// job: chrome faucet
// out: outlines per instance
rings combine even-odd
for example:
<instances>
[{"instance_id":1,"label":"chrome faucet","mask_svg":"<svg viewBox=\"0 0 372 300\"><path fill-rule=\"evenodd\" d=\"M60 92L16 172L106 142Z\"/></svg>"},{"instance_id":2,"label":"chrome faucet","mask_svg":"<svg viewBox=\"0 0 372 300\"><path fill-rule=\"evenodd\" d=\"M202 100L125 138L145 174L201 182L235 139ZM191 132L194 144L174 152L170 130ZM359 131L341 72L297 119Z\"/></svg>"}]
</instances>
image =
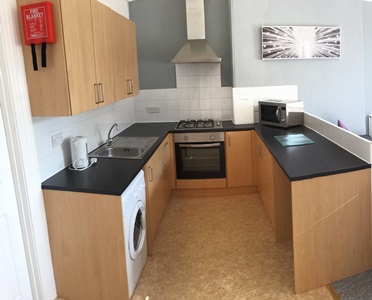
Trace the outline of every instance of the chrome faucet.
<instances>
[{"instance_id":1,"label":"chrome faucet","mask_svg":"<svg viewBox=\"0 0 372 300\"><path fill-rule=\"evenodd\" d=\"M111 144L112 146L113 138L109 137L111 136L111 133L114 127L116 127L116 130L119 131L119 127L117 123L114 123L110 129L108 133L107 147L108 145L110 148Z\"/></svg>"}]
</instances>

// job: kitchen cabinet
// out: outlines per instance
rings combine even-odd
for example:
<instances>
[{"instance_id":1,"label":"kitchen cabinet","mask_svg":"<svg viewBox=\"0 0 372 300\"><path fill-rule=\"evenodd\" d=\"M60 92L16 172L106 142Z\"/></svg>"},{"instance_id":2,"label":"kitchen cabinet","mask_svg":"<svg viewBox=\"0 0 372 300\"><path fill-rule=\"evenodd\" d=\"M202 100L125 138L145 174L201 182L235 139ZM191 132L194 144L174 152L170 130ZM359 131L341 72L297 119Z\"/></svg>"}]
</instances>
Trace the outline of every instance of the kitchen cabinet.
<instances>
[{"instance_id":1,"label":"kitchen cabinet","mask_svg":"<svg viewBox=\"0 0 372 300\"><path fill-rule=\"evenodd\" d=\"M137 54L136 35L136 30L135 23L127 19L116 13L114 13L112 17L112 26L116 30L112 32L114 45L113 50L114 63L115 91L116 95L115 96L117 101L128 97L132 97L139 94L138 62Z\"/></svg>"},{"instance_id":2,"label":"kitchen cabinet","mask_svg":"<svg viewBox=\"0 0 372 300\"><path fill-rule=\"evenodd\" d=\"M291 205L291 186L289 180L275 160L268 149L255 131L253 133L254 173L255 183L257 187L259 194L275 233L276 239L279 242L292 239L292 228Z\"/></svg>"},{"instance_id":3,"label":"kitchen cabinet","mask_svg":"<svg viewBox=\"0 0 372 300\"><path fill-rule=\"evenodd\" d=\"M52 260L58 298L79 300L92 299L129 299L126 260L126 252L124 240L124 233L121 196L116 196L53 190L43 190Z\"/></svg>"},{"instance_id":4,"label":"kitchen cabinet","mask_svg":"<svg viewBox=\"0 0 372 300\"><path fill-rule=\"evenodd\" d=\"M174 161L172 135L168 133L168 135L161 144L146 164L144 168L146 184L147 212L147 236L148 254L152 255L152 245L159 225L168 202L171 190L175 188L174 165Z\"/></svg>"},{"instance_id":5,"label":"kitchen cabinet","mask_svg":"<svg viewBox=\"0 0 372 300\"><path fill-rule=\"evenodd\" d=\"M117 14L106 6L95 0L83 0L79 1L69 0L51 0L53 7L54 23L56 39L56 43L47 45L47 67L34 71L32 65L32 59L29 46L23 46L24 59L32 116L70 116L109 104L116 100L114 62L113 49L115 45L113 33L117 31L112 26L112 20ZM17 0L17 5L22 5L36 2L29 0ZM40 54L40 44L36 47L39 62L41 61ZM129 46L128 53L136 48ZM126 55L126 49L121 54ZM132 60L134 64L138 61Z\"/></svg>"},{"instance_id":6,"label":"kitchen cabinet","mask_svg":"<svg viewBox=\"0 0 372 300\"><path fill-rule=\"evenodd\" d=\"M253 135L254 169L255 185L256 183L260 197L265 208L269 219L273 227L275 227L275 214L274 191L274 184L273 171L274 173L273 163L274 159L270 152L256 132L254 132Z\"/></svg>"},{"instance_id":7,"label":"kitchen cabinet","mask_svg":"<svg viewBox=\"0 0 372 300\"><path fill-rule=\"evenodd\" d=\"M252 131L233 131L225 133L226 149L226 167L227 187L240 187L253 185L253 178L252 135Z\"/></svg>"}]
</instances>

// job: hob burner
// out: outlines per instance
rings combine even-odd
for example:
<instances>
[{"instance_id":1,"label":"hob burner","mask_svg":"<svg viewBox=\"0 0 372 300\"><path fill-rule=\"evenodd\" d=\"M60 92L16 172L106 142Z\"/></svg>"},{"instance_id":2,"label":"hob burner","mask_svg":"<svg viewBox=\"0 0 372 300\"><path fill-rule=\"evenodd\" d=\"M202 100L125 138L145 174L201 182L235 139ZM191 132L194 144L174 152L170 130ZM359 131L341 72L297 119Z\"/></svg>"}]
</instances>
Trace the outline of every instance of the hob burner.
<instances>
[{"instance_id":1,"label":"hob burner","mask_svg":"<svg viewBox=\"0 0 372 300\"><path fill-rule=\"evenodd\" d=\"M181 120L178 124L175 129L180 130L199 129L218 128L222 128L222 122L220 121L216 121L212 119L200 119L196 120Z\"/></svg>"}]
</instances>

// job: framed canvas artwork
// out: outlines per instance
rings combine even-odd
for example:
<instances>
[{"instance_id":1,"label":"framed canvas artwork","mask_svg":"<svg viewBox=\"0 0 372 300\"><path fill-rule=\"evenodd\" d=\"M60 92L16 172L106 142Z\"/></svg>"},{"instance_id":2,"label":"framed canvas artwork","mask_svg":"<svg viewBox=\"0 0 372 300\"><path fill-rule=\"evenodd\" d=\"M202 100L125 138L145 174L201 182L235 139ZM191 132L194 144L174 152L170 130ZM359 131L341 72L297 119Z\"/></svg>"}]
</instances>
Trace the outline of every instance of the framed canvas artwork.
<instances>
[{"instance_id":1,"label":"framed canvas artwork","mask_svg":"<svg viewBox=\"0 0 372 300\"><path fill-rule=\"evenodd\" d=\"M340 27L299 26L262 26L262 59L265 60L290 59L339 59L341 56L341 32Z\"/></svg>"}]
</instances>

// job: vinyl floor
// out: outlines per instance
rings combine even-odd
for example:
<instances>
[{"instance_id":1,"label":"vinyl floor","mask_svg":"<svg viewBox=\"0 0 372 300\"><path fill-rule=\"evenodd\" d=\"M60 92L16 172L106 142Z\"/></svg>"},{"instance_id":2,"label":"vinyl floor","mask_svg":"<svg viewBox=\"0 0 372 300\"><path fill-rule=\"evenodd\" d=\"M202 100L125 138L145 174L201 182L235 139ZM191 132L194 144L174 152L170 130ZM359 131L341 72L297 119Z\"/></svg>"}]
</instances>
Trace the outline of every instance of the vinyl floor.
<instances>
[{"instance_id":1,"label":"vinyl floor","mask_svg":"<svg viewBox=\"0 0 372 300\"><path fill-rule=\"evenodd\" d=\"M148 258L147 262L131 300L186 299L247 299L258 300L273 299L277 300L286 299L312 299L320 300L333 299L326 286L306 293L295 295L293 291L293 255L291 242L276 243L274 233L258 194L249 195L206 197L187 197L171 196L154 241L153 256Z\"/></svg>"}]
</instances>

